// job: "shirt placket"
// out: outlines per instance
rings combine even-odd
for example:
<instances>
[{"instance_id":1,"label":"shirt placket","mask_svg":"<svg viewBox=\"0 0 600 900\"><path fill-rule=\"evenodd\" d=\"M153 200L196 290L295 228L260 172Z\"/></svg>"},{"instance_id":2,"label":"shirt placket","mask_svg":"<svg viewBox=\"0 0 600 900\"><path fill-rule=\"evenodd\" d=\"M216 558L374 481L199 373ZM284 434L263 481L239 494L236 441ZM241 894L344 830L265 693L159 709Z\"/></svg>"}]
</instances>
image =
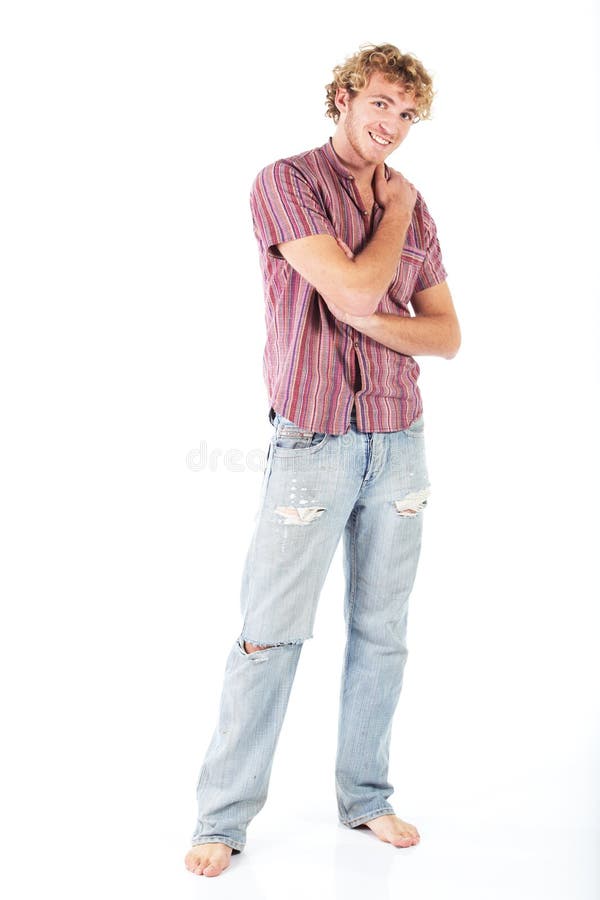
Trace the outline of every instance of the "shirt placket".
<instances>
[{"instance_id":1,"label":"shirt placket","mask_svg":"<svg viewBox=\"0 0 600 900\"><path fill-rule=\"evenodd\" d=\"M363 236L363 247L372 236L376 215L376 211L379 207L376 201L374 202L370 216L364 206L363 200L360 195L353 178L349 178L347 182L347 192L349 196L360 215L360 226ZM361 390L365 389L365 370L362 364L359 349L362 353L361 333L351 325L347 324L351 341L351 345L354 350L354 369L353 386L356 381L356 366L360 372Z\"/></svg>"}]
</instances>

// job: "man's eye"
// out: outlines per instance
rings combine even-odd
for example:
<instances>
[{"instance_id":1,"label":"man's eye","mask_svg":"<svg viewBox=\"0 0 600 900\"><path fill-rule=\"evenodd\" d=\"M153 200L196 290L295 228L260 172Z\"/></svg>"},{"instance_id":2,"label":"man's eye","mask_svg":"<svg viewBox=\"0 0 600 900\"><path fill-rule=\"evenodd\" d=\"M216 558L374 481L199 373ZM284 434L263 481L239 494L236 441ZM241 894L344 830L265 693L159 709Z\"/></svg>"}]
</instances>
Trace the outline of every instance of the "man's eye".
<instances>
[{"instance_id":1,"label":"man's eye","mask_svg":"<svg viewBox=\"0 0 600 900\"><path fill-rule=\"evenodd\" d=\"M386 104L382 101L374 101L374 105L378 105L378 104L382 106L383 108L385 105Z\"/></svg>"}]
</instances>

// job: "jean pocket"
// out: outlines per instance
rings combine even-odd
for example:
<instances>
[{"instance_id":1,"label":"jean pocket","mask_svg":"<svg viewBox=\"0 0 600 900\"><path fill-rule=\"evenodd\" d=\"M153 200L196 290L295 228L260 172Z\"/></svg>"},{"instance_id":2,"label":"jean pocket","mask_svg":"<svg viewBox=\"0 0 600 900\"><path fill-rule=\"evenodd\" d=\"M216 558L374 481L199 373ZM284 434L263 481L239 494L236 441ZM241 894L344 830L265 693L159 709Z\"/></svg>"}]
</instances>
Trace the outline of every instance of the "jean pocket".
<instances>
[{"instance_id":1,"label":"jean pocket","mask_svg":"<svg viewBox=\"0 0 600 900\"><path fill-rule=\"evenodd\" d=\"M328 441L329 434L302 428L279 414L277 414L274 424L275 430L273 437L273 447L275 452L298 451L313 451L318 449Z\"/></svg>"},{"instance_id":2,"label":"jean pocket","mask_svg":"<svg viewBox=\"0 0 600 900\"><path fill-rule=\"evenodd\" d=\"M408 436L416 438L420 438L424 437L424 419L422 414L415 420L411 424L405 431Z\"/></svg>"}]
</instances>

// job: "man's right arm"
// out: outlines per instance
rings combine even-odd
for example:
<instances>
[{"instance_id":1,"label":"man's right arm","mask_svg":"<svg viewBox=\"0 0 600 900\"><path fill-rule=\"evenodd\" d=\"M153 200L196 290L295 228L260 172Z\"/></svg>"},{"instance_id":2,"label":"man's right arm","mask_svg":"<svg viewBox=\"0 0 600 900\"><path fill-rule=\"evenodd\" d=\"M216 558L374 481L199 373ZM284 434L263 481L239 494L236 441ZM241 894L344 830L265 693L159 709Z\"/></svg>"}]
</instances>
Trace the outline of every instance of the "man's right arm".
<instances>
[{"instance_id":1,"label":"man's right arm","mask_svg":"<svg viewBox=\"0 0 600 900\"><path fill-rule=\"evenodd\" d=\"M371 315L377 308L381 299L395 275L410 223L417 194L413 186L399 173L390 168L389 180L385 179L384 168L382 163L376 169L373 185L375 197L385 211L372 238L360 253L350 259L332 235L319 234L277 244L281 254L296 271L316 289L326 302L330 301L344 312L357 316Z\"/></svg>"}]
</instances>

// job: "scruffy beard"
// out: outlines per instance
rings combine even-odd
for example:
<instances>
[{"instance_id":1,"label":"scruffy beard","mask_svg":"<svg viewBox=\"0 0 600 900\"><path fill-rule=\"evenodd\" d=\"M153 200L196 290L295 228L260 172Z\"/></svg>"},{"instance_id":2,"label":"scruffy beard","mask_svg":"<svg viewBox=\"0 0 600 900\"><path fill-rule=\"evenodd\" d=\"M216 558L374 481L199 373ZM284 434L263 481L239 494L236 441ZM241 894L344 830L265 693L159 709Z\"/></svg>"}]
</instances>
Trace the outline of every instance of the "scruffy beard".
<instances>
[{"instance_id":1,"label":"scruffy beard","mask_svg":"<svg viewBox=\"0 0 600 900\"><path fill-rule=\"evenodd\" d=\"M382 147L381 151L378 151L376 146L371 147L370 144L371 139L368 133L368 129L363 126L358 126L353 110L351 102L344 122L344 130L346 138L349 144L358 157L365 162L374 165L381 163L392 150L395 144L390 144L388 148Z\"/></svg>"}]
</instances>

